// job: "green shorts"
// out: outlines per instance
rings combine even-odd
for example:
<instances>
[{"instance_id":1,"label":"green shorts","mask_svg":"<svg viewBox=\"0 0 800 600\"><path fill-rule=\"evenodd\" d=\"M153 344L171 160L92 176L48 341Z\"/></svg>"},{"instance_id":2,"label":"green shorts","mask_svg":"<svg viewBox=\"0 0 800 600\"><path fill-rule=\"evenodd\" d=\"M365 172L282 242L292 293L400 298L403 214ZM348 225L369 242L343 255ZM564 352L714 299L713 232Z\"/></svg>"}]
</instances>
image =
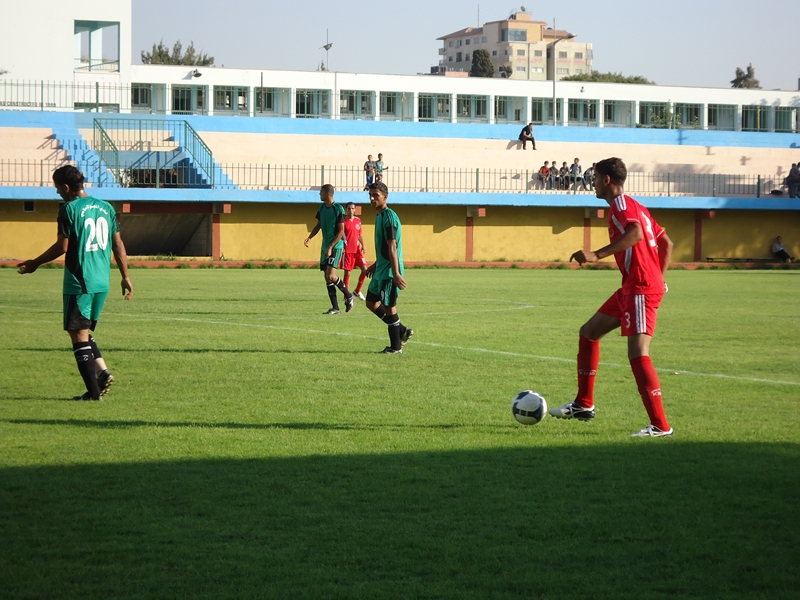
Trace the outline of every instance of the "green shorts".
<instances>
[{"instance_id":1,"label":"green shorts","mask_svg":"<svg viewBox=\"0 0 800 600\"><path fill-rule=\"evenodd\" d=\"M99 292L97 293L92 293L72 295L67 294L63 295L63 304L64 330L69 331L75 331L87 329L94 331L100 316L108 292Z\"/></svg>"},{"instance_id":2,"label":"green shorts","mask_svg":"<svg viewBox=\"0 0 800 600\"><path fill-rule=\"evenodd\" d=\"M373 279L370 282L366 299L368 301L374 302L379 301L386 307L392 307L396 306L398 297L400 290L395 283L393 279Z\"/></svg>"},{"instance_id":3,"label":"green shorts","mask_svg":"<svg viewBox=\"0 0 800 600\"><path fill-rule=\"evenodd\" d=\"M338 268L339 264L340 264L344 249L343 245L339 248L334 248L330 256L328 257L324 256L324 254L321 254L320 263L320 270L324 271L331 267L334 269Z\"/></svg>"}]
</instances>

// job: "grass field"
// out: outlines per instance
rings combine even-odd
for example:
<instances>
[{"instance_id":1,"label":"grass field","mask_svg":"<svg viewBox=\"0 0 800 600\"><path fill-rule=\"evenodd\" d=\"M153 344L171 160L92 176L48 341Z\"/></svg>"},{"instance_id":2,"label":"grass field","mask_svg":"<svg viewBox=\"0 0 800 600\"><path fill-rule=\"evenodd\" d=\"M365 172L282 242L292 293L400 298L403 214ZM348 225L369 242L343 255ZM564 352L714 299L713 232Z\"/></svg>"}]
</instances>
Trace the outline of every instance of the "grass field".
<instances>
[{"instance_id":1,"label":"grass field","mask_svg":"<svg viewBox=\"0 0 800 600\"><path fill-rule=\"evenodd\" d=\"M124 303L114 286L95 337L118 381L103 403L64 401L83 390L61 322L59 268L23 277L0 268L0 598L796 598L800 587L800 525L796 514L800 491L800 272L673 271L652 350L675 438L633 440L626 436L647 423L619 335L605 339L597 384L597 417L591 424L546 419L534 428L517 425L510 412L510 400L520 389L535 388L554 406L573 399L578 328L619 284L619 273L609 271L409 269L398 309L403 321L417 332L401 357L377 354L387 343L386 328L359 303L351 314L322 316L329 306L321 273L311 270L133 269L136 298Z\"/></svg>"}]
</instances>

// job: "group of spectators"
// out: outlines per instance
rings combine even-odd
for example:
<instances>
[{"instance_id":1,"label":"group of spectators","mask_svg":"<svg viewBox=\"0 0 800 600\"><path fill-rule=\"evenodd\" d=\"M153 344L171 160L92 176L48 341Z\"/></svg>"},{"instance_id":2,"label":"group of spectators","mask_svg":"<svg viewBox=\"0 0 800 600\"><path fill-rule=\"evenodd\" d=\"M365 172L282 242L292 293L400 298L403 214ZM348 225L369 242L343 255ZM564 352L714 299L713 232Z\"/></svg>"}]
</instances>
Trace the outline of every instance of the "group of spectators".
<instances>
[{"instance_id":1,"label":"group of spectators","mask_svg":"<svg viewBox=\"0 0 800 600\"><path fill-rule=\"evenodd\" d=\"M562 162L562 166L559 168L556 161L551 162L545 161L543 165L539 170L537 178L541 185L541 189L563 190L576 189L579 184L581 185L583 190L594 190L595 169L596 163L584 171L582 169L579 158L575 158L571 166L565 161Z\"/></svg>"},{"instance_id":2,"label":"group of spectators","mask_svg":"<svg viewBox=\"0 0 800 600\"><path fill-rule=\"evenodd\" d=\"M374 161L372 155L368 155L367 161L365 163L363 168L365 172L366 180L364 188L364 192L368 190L371 184L381 182L383 179L383 175L385 167L383 160L383 155L379 152L377 161Z\"/></svg>"}]
</instances>

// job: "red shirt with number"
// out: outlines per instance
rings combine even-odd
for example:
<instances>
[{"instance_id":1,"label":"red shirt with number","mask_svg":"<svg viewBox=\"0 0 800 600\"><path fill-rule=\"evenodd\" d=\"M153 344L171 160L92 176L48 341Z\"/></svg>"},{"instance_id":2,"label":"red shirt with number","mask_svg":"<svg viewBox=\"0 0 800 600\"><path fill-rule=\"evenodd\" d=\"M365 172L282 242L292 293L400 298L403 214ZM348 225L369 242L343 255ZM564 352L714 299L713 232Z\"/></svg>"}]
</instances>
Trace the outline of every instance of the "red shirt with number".
<instances>
[{"instance_id":1,"label":"red shirt with number","mask_svg":"<svg viewBox=\"0 0 800 600\"><path fill-rule=\"evenodd\" d=\"M644 235L643 239L630 248L614 255L617 264L622 274L622 288L624 292L638 294L664 294L664 281L659 259L657 240L666 232L655 220L645 207L627 195L619 195L611 204L608 222L609 238L612 243L621 237L629 223L639 223Z\"/></svg>"},{"instance_id":2,"label":"red shirt with number","mask_svg":"<svg viewBox=\"0 0 800 600\"><path fill-rule=\"evenodd\" d=\"M355 217L351 220L344 218L344 227L345 247L344 252L347 254L357 254L361 252L360 247L359 240L362 234L362 225L359 217Z\"/></svg>"}]
</instances>

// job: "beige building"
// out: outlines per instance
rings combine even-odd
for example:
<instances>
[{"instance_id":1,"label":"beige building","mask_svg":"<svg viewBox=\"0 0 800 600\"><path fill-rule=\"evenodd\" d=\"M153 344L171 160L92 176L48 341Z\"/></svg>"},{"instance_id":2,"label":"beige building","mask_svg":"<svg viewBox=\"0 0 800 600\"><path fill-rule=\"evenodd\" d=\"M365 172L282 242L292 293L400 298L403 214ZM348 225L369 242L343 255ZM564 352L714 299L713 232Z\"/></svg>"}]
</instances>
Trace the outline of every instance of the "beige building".
<instances>
[{"instance_id":1,"label":"beige building","mask_svg":"<svg viewBox=\"0 0 800 600\"><path fill-rule=\"evenodd\" d=\"M468 27L439 38L444 44L439 50L439 65L431 68L431 74L450 74L454 72L468 72L471 68L473 51L483 49L488 51L495 70L494 77L537 81L552 80L554 75L552 53L553 44L556 40L555 77L561 79L567 76L592 72L592 45L588 43L578 43L567 31L551 29L545 22L531 20L531 15L524 12L515 12L507 20L487 22L481 27Z\"/></svg>"}]
</instances>

